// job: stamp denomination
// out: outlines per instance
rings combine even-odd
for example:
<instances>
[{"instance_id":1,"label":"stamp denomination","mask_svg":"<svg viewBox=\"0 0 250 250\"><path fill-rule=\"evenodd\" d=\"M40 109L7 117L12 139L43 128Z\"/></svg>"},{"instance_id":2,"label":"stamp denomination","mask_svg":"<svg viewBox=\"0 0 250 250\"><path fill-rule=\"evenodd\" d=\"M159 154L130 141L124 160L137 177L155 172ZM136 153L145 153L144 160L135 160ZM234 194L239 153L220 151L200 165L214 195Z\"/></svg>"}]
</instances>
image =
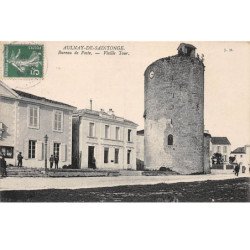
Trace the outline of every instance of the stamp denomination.
<instances>
[{"instance_id":1,"label":"stamp denomination","mask_svg":"<svg viewBox=\"0 0 250 250\"><path fill-rule=\"evenodd\" d=\"M18 77L29 78L43 78L43 68L44 64L43 60L44 49L43 45L33 44L5 44L4 47L4 76L7 77L20 78Z\"/></svg>"}]
</instances>

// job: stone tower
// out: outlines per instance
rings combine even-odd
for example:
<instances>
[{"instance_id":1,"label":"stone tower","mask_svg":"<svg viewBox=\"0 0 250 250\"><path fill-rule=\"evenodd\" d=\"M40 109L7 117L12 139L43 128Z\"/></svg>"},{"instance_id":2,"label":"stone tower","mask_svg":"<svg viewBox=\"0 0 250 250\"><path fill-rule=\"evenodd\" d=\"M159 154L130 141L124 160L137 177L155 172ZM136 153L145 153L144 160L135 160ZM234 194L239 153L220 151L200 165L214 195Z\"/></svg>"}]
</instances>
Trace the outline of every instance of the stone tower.
<instances>
[{"instance_id":1,"label":"stone tower","mask_svg":"<svg viewBox=\"0 0 250 250\"><path fill-rule=\"evenodd\" d=\"M178 48L178 54L176 55L160 59L148 66L145 72L145 112L144 116L145 120L145 167L148 169L158 169L161 167L166 167L181 174L199 173L204 172L204 98L204 66L203 61L195 52L196 48L193 45L181 43Z\"/></svg>"}]
</instances>

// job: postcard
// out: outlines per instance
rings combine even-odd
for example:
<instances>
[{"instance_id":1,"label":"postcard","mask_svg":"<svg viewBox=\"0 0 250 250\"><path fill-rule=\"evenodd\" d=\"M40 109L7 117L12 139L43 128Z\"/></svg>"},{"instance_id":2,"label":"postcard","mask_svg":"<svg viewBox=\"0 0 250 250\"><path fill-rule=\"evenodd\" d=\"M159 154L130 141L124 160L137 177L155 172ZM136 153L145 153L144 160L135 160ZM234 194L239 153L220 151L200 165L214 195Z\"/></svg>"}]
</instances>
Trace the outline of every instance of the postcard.
<instances>
[{"instance_id":1,"label":"postcard","mask_svg":"<svg viewBox=\"0 0 250 250\"><path fill-rule=\"evenodd\" d=\"M250 72L250 42L234 42L178 41L166 42L66 41L29 41L1 41L0 49L0 202L250 202Z\"/></svg>"}]
</instances>

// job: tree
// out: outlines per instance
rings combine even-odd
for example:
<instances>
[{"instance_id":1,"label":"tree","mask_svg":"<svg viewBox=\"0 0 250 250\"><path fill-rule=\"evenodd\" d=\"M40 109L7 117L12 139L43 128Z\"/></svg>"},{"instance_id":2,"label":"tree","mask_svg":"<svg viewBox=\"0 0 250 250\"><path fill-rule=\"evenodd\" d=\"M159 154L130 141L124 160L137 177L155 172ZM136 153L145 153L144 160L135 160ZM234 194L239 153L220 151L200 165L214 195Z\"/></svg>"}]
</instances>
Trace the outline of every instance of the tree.
<instances>
[{"instance_id":1,"label":"tree","mask_svg":"<svg viewBox=\"0 0 250 250\"><path fill-rule=\"evenodd\" d=\"M222 164L223 162L223 158L221 153L214 153L212 157L212 164Z\"/></svg>"},{"instance_id":2,"label":"tree","mask_svg":"<svg viewBox=\"0 0 250 250\"><path fill-rule=\"evenodd\" d=\"M234 162L236 158L237 157L231 156L230 155L229 160L230 164L234 163Z\"/></svg>"}]
</instances>

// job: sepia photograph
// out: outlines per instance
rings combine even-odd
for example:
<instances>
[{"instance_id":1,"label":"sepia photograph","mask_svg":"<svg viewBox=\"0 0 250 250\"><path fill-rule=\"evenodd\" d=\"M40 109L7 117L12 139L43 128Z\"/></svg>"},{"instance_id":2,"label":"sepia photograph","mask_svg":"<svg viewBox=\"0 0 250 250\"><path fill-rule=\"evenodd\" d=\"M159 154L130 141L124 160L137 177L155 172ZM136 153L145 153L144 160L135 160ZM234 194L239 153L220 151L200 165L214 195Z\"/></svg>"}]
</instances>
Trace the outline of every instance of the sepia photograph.
<instances>
[{"instance_id":1,"label":"sepia photograph","mask_svg":"<svg viewBox=\"0 0 250 250\"><path fill-rule=\"evenodd\" d=\"M250 42L161 41L157 42L85 41L60 42L52 41L45 42L33 41L1 41L0 46L0 191L0 202L250 202L250 114L249 110L250 90L249 82L250 78Z\"/></svg>"},{"instance_id":2,"label":"sepia photograph","mask_svg":"<svg viewBox=\"0 0 250 250\"><path fill-rule=\"evenodd\" d=\"M148 1L116 0L70 0L36 2L31 0L14 1L1 1L0 30L0 222L1 248L5 250L13 249L38 250L53 249L92 250L165 249L178 250L245 249L249 245L250 169L250 60L249 6L245 0L232 1L164 0Z\"/></svg>"}]
</instances>

